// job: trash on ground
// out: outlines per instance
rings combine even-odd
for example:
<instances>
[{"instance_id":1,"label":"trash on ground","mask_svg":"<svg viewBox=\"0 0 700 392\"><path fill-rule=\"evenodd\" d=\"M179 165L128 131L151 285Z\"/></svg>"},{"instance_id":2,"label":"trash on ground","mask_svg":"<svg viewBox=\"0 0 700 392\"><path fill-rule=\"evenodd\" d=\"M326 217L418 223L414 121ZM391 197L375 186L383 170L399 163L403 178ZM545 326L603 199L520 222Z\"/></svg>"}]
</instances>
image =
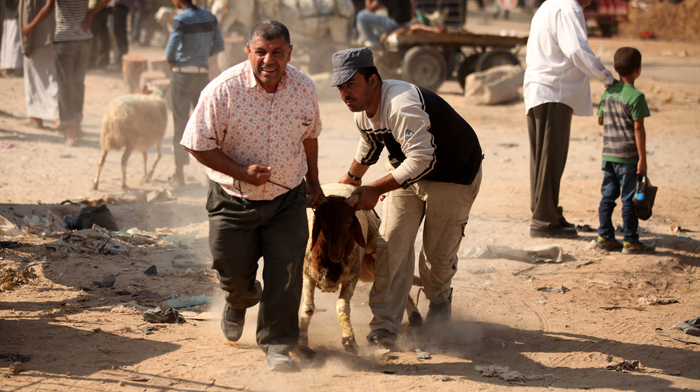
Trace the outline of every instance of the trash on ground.
<instances>
[{"instance_id":1,"label":"trash on ground","mask_svg":"<svg viewBox=\"0 0 700 392\"><path fill-rule=\"evenodd\" d=\"M165 190L148 192L146 196L147 203L156 203L163 202L176 201L178 198L174 197L171 191L167 189L163 189Z\"/></svg>"},{"instance_id":2,"label":"trash on ground","mask_svg":"<svg viewBox=\"0 0 700 392\"><path fill-rule=\"evenodd\" d=\"M48 210L45 217L41 217L37 215L27 216L23 217L24 224L22 228L25 232L40 236L44 236L56 232L63 232L67 230L66 226L62 219L52 211Z\"/></svg>"},{"instance_id":3,"label":"trash on ground","mask_svg":"<svg viewBox=\"0 0 700 392\"><path fill-rule=\"evenodd\" d=\"M695 336L700 336L700 316L694 319L687 320L676 325L675 328L681 330L687 334Z\"/></svg>"},{"instance_id":4,"label":"trash on ground","mask_svg":"<svg viewBox=\"0 0 700 392\"><path fill-rule=\"evenodd\" d=\"M11 364L9 368L9 372L12 374L18 374L24 370L21 362L15 362Z\"/></svg>"},{"instance_id":5,"label":"trash on ground","mask_svg":"<svg viewBox=\"0 0 700 392\"><path fill-rule=\"evenodd\" d=\"M0 249L4 249L2 248L9 249L18 248L22 246L22 243L18 241L0 241Z\"/></svg>"},{"instance_id":6,"label":"trash on ground","mask_svg":"<svg viewBox=\"0 0 700 392\"><path fill-rule=\"evenodd\" d=\"M94 281L92 284L93 287L98 288L105 288L114 287L115 283L116 283L116 279L115 275L108 275L101 281Z\"/></svg>"},{"instance_id":7,"label":"trash on ground","mask_svg":"<svg viewBox=\"0 0 700 392\"><path fill-rule=\"evenodd\" d=\"M537 288L537 291L549 292L554 293L559 293L563 294L571 290L564 286L559 287L561 288L551 287L541 287Z\"/></svg>"},{"instance_id":8,"label":"trash on ground","mask_svg":"<svg viewBox=\"0 0 700 392\"><path fill-rule=\"evenodd\" d=\"M597 230L592 228L590 225L586 224L584 225L576 225L576 228L577 232L597 232Z\"/></svg>"},{"instance_id":9,"label":"trash on ground","mask_svg":"<svg viewBox=\"0 0 700 392\"><path fill-rule=\"evenodd\" d=\"M445 382L452 381L452 379L448 376L442 376L441 381Z\"/></svg>"},{"instance_id":10,"label":"trash on ground","mask_svg":"<svg viewBox=\"0 0 700 392\"><path fill-rule=\"evenodd\" d=\"M111 231L117 231L119 230L114 217L106 205L102 204L103 205L88 206L84 207L74 218L72 215L67 215L63 217L63 220L71 230L78 230L89 229L96 225Z\"/></svg>"},{"instance_id":11,"label":"trash on ground","mask_svg":"<svg viewBox=\"0 0 700 392\"><path fill-rule=\"evenodd\" d=\"M656 328L656 332L661 336L661 338L657 337L661 340L673 340L681 342L687 344L693 344L700 345L700 338L693 336L689 336L685 333L677 330L682 330L682 328L678 328L678 324L675 331L670 332L666 331L661 328ZM679 334L681 336L675 336Z\"/></svg>"},{"instance_id":12,"label":"trash on ground","mask_svg":"<svg viewBox=\"0 0 700 392\"><path fill-rule=\"evenodd\" d=\"M0 240L5 240L17 237L22 235L22 233L17 227L17 226L8 219L1 215L0 216Z\"/></svg>"},{"instance_id":13,"label":"trash on ground","mask_svg":"<svg viewBox=\"0 0 700 392\"><path fill-rule=\"evenodd\" d=\"M121 255L130 252L130 247L119 239L117 235L106 230L98 226L94 226L90 229L70 232L62 234L59 240L54 242L44 244L45 249L56 251L65 256L69 253L74 252L98 255Z\"/></svg>"},{"instance_id":14,"label":"trash on ground","mask_svg":"<svg viewBox=\"0 0 700 392\"><path fill-rule=\"evenodd\" d=\"M154 265L144 271L145 275L150 276L156 276L157 274L157 267Z\"/></svg>"},{"instance_id":15,"label":"trash on ground","mask_svg":"<svg viewBox=\"0 0 700 392\"><path fill-rule=\"evenodd\" d=\"M166 301L168 306L173 308L180 309L186 308L203 305L212 302L215 298L211 296L203 295L195 296L182 299L171 299Z\"/></svg>"},{"instance_id":16,"label":"trash on ground","mask_svg":"<svg viewBox=\"0 0 700 392\"><path fill-rule=\"evenodd\" d=\"M563 248L559 245L547 245L526 247L522 249L511 248L503 246L487 245L486 249L478 248L474 248L467 253L467 258L476 258L483 259L502 258L531 263L544 262L562 262L564 255Z\"/></svg>"},{"instance_id":17,"label":"trash on ground","mask_svg":"<svg viewBox=\"0 0 700 392\"><path fill-rule=\"evenodd\" d=\"M521 385L525 385L525 381L540 380L549 376L553 377L553 374L535 374L525 375L517 371L511 370L507 366L495 365L484 366L478 365L474 367L476 371L482 373L482 377L499 377L504 380L511 383Z\"/></svg>"},{"instance_id":18,"label":"trash on ground","mask_svg":"<svg viewBox=\"0 0 700 392\"><path fill-rule=\"evenodd\" d=\"M175 309L171 308L164 311L159 308L155 308L147 311L143 313L143 319L148 322L153 323L175 323L180 324L185 322L185 320Z\"/></svg>"},{"instance_id":19,"label":"trash on ground","mask_svg":"<svg viewBox=\"0 0 700 392\"><path fill-rule=\"evenodd\" d=\"M141 314L150 309L143 306L138 305L134 300L126 304L121 304L114 307L110 310L110 313L131 314Z\"/></svg>"},{"instance_id":20,"label":"trash on ground","mask_svg":"<svg viewBox=\"0 0 700 392\"><path fill-rule=\"evenodd\" d=\"M0 275L0 292L7 291L19 286L27 284L38 277L34 271L33 267L19 268L15 266L6 266Z\"/></svg>"},{"instance_id":21,"label":"trash on ground","mask_svg":"<svg viewBox=\"0 0 700 392\"><path fill-rule=\"evenodd\" d=\"M425 361L426 360L431 359L431 354L420 349L417 349L415 350L417 354L416 359L421 362Z\"/></svg>"},{"instance_id":22,"label":"trash on ground","mask_svg":"<svg viewBox=\"0 0 700 392\"><path fill-rule=\"evenodd\" d=\"M640 364L638 360L625 360L621 362L613 365L610 365L606 366L607 371L608 370L612 370L625 372L634 370L639 368Z\"/></svg>"},{"instance_id":23,"label":"trash on ground","mask_svg":"<svg viewBox=\"0 0 700 392\"><path fill-rule=\"evenodd\" d=\"M575 265L575 268L578 269L584 266L585 266L597 263L594 261L591 260L581 263Z\"/></svg>"},{"instance_id":24,"label":"trash on ground","mask_svg":"<svg viewBox=\"0 0 700 392\"><path fill-rule=\"evenodd\" d=\"M192 232L182 233L175 232L165 237L161 240L164 246L168 246L177 247L181 247L185 248L190 247L194 244L197 232L193 230Z\"/></svg>"},{"instance_id":25,"label":"trash on ground","mask_svg":"<svg viewBox=\"0 0 700 392\"><path fill-rule=\"evenodd\" d=\"M31 359L31 355L13 354L0 354L0 360L4 361L15 362L23 362L21 363L27 362Z\"/></svg>"},{"instance_id":26,"label":"trash on ground","mask_svg":"<svg viewBox=\"0 0 700 392\"><path fill-rule=\"evenodd\" d=\"M679 303L680 302L676 299L668 297L659 297L652 294L645 297L638 298L639 305L666 305L670 304Z\"/></svg>"}]
</instances>

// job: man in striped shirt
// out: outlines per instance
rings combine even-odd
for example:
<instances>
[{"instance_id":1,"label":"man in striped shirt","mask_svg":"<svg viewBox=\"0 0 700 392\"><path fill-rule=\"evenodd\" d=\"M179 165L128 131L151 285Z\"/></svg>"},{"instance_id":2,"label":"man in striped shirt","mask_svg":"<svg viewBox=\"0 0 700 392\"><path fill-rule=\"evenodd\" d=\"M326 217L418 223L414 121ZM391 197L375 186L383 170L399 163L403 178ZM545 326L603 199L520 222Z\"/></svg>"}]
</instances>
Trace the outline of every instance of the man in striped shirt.
<instances>
[{"instance_id":1,"label":"man in striped shirt","mask_svg":"<svg viewBox=\"0 0 700 392\"><path fill-rule=\"evenodd\" d=\"M66 141L67 145L74 145L80 137L80 126L83 116L84 91L85 87L84 83L90 52L92 35L90 28L94 15L107 5L110 0L102 0L92 9L88 10L88 0L48 0L46 4L32 21L22 29L22 34L28 35L55 10L55 26L54 44L56 55L56 63L58 90L60 124L59 129L65 132Z\"/></svg>"},{"instance_id":2,"label":"man in striped shirt","mask_svg":"<svg viewBox=\"0 0 700 392\"><path fill-rule=\"evenodd\" d=\"M174 185L184 185L184 165L189 164L189 154L179 145L189 118L190 112L197 104L201 92L209 82L209 57L214 55L224 50L224 42L216 19L212 13L196 6L189 0L173 0L173 4L184 11L174 18L173 29L166 50L166 57L170 67L173 71L171 83L173 110L174 130L173 145L176 169L171 181Z\"/></svg>"}]
</instances>

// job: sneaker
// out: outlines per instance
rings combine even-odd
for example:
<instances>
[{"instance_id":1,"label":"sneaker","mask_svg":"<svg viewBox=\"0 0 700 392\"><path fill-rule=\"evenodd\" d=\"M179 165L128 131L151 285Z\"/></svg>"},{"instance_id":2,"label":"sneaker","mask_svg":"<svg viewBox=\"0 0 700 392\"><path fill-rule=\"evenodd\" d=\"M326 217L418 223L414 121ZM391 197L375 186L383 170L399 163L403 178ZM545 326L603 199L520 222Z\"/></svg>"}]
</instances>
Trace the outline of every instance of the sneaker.
<instances>
[{"instance_id":1,"label":"sneaker","mask_svg":"<svg viewBox=\"0 0 700 392\"><path fill-rule=\"evenodd\" d=\"M223 311L221 322L221 327L225 337L230 341L234 342L239 340L242 334L245 320L246 309L231 309L228 304L225 304Z\"/></svg>"},{"instance_id":2,"label":"sneaker","mask_svg":"<svg viewBox=\"0 0 700 392\"><path fill-rule=\"evenodd\" d=\"M577 232L575 228L566 228L560 225L548 228L542 228L530 227L530 237L535 238L574 238L578 236Z\"/></svg>"},{"instance_id":3,"label":"sneaker","mask_svg":"<svg viewBox=\"0 0 700 392\"><path fill-rule=\"evenodd\" d=\"M604 237L598 236L597 242L596 244L596 248L607 251L618 251L623 249L623 244L618 241L614 239L605 239Z\"/></svg>"},{"instance_id":4,"label":"sneaker","mask_svg":"<svg viewBox=\"0 0 700 392\"><path fill-rule=\"evenodd\" d=\"M287 354L276 352L269 352L266 354L268 366L271 371L277 372L281 372L286 373L299 371L295 364L289 355Z\"/></svg>"},{"instance_id":5,"label":"sneaker","mask_svg":"<svg viewBox=\"0 0 700 392\"><path fill-rule=\"evenodd\" d=\"M452 293L453 289L450 287L450 292L446 301L438 303L431 301L429 305L429 309L426 318L426 325L430 325L435 323L439 323L443 324L449 322L451 318L451 311Z\"/></svg>"},{"instance_id":6,"label":"sneaker","mask_svg":"<svg viewBox=\"0 0 700 392\"><path fill-rule=\"evenodd\" d=\"M396 334L386 329L376 329L371 331L366 338L370 345L380 346L380 347L391 350L395 347L396 341Z\"/></svg>"},{"instance_id":7,"label":"sneaker","mask_svg":"<svg viewBox=\"0 0 700 392\"><path fill-rule=\"evenodd\" d=\"M638 241L634 243L625 241L622 249L622 253L629 254L634 254L655 253L655 247L650 245L646 245Z\"/></svg>"}]
</instances>

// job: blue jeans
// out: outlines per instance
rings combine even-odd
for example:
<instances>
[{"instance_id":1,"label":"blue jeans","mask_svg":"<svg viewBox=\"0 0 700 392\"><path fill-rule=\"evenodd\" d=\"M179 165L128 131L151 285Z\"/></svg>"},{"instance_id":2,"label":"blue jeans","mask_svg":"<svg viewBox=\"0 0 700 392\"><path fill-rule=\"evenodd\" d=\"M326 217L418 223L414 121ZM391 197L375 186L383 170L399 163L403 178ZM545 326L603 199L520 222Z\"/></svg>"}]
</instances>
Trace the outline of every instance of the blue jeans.
<instances>
[{"instance_id":1,"label":"blue jeans","mask_svg":"<svg viewBox=\"0 0 700 392\"><path fill-rule=\"evenodd\" d=\"M624 228L624 241L634 243L639 241L638 231L638 218L634 209L633 200L636 189L637 173L636 175L637 164L626 164L603 161L602 168L604 174L603 181L601 188L602 197L599 208L599 213L600 225L597 232L599 236L610 240L615 238L615 229L612 222L612 214L616 205L615 200L621 196L622 202L622 216Z\"/></svg>"},{"instance_id":2,"label":"blue jeans","mask_svg":"<svg viewBox=\"0 0 700 392\"><path fill-rule=\"evenodd\" d=\"M366 10L362 10L357 15L357 27L358 29L369 43L371 48L381 48L382 46L380 39L382 33L388 33L400 27L400 25L392 19L388 17L375 14Z\"/></svg>"}]
</instances>

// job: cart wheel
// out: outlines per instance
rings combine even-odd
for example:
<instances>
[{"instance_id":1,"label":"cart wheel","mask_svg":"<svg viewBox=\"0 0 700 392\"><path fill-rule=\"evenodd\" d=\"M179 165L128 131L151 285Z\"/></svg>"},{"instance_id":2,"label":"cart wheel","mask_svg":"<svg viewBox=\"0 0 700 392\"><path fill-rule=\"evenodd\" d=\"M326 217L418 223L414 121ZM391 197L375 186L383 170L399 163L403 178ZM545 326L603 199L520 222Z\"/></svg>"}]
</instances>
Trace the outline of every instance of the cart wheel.
<instances>
[{"instance_id":1,"label":"cart wheel","mask_svg":"<svg viewBox=\"0 0 700 392\"><path fill-rule=\"evenodd\" d=\"M409 82L432 91L436 91L444 81L447 75L447 65L444 56L436 49L426 46L417 46L408 50L403 58L402 71L403 79Z\"/></svg>"},{"instance_id":2,"label":"cart wheel","mask_svg":"<svg viewBox=\"0 0 700 392\"><path fill-rule=\"evenodd\" d=\"M510 51L505 49L494 49L481 55L478 60L476 64L476 71L481 72L500 65L520 65L520 61L518 60L517 56Z\"/></svg>"},{"instance_id":3,"label":"cart wheel","mask_svg":"<svg viewBox=\"0 0 700 392\"><path fill-rule=\"evenodd\" d=\"M476 68L476 64L481 54L472 54L466 58L460 65L458 72L458 81L463 90L465 87L466 77L470 74L474 72Z\"/></svg>"}]
</instances>

